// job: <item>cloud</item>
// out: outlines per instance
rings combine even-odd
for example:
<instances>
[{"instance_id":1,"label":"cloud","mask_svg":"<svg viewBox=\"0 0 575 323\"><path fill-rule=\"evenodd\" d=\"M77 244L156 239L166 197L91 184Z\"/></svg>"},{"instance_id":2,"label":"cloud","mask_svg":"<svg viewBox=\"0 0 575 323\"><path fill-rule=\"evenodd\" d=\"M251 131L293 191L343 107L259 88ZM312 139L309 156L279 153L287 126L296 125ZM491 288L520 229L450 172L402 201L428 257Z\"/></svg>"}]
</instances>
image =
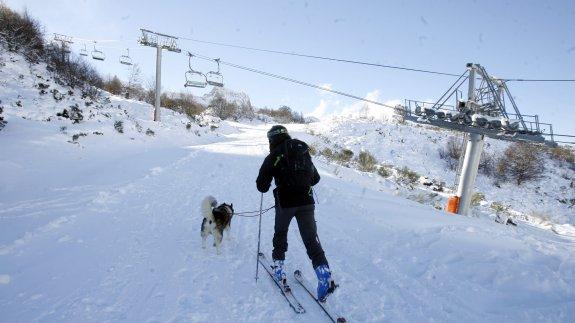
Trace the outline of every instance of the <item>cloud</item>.
<instances>
[{"instance_id":1,"label":"cloud","mask_svg":"<svg viewBox=\"0 0 575 323\"><path fill-rule=\"evenodd\" d=\"M393 110L376 104L363 101L356 101L350 104L344 105L338 100L332 100L329 98L321 98L319 103L312 112L305 115L323 119L338 116L352 118L366 118L378 120L390 120L393 114ZM371 101L380 102L380 90L374 90L366 94L364 98ZM383 102L385 104L392 107L399 104L402 104L402 100L396 99Z\"/></svg>"},{"instance_id":2,"label":"cloud","mask_svg":"<svg viewBox=\"0 0 575 323\"><path fill-rule=\"evenodd\" d=\"M327 104L325 100L323 99L321 99L319 105L310 113L305 116L315 117L319 119L323 118L325 116L326 112Z\"/></svg>"},{"instance_id":3,"label":"cloud","mask_svg":"<svg viewBox=\"0 0 575 323\"><path fill-rule=\"evenodd\" d=\"M330 83L324 83L319 85L320 87L329 90L333 90L332 86L334 86ZM320 89L315 90L320 94L323 95L327 95L332 93L330 93Z\"/></svg>"}]
</instances>

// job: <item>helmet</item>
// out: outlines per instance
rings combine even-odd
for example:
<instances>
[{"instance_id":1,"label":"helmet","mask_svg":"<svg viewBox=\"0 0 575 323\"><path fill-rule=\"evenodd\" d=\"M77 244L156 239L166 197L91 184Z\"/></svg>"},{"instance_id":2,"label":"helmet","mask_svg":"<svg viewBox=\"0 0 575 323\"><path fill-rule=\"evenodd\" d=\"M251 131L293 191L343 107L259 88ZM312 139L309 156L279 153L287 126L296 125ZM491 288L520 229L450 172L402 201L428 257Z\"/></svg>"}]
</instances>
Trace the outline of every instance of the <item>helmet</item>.
<instances>
[{"instance_id":1,"label":"helmet","mask_svg":"<svg viewBox=\"0 0 575 323\"><path fill-rule=\"evenodd\" d=\"M284 141L285 139L289 139L290 137L287 130L284 126L280 125L274 125L267 133L268 140L270 144L270 147L275 146L280 143Z\"/></svg>"},{"instance_id":2,"label":"helmet","mask_svg":"<svg viewBox=\"0 0 575 323\"><path fill-rule=\"evenodd\" d=\"M287 129L284 126L280 125L275 125L267 132L267 136L269 141L273 141L276 137L284 135L287 135L288 133Z\"/></svg>"}]
</instances>

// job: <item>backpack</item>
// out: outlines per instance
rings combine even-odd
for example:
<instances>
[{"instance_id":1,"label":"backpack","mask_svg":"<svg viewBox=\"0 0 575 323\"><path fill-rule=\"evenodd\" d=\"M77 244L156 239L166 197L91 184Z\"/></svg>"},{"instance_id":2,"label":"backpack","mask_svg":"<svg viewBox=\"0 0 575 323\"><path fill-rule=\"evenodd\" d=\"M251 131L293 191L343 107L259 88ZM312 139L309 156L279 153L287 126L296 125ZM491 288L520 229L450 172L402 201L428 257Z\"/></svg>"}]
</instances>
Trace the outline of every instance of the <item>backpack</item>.
<instances>
[{"instance_id":1,"label":"backpack","mask_svg":"<svg viewBox=\"0 0 575 323\"><path fill-rule=\"evenodd\" d=\"M284 185L288 187L310 187L312 183L314 172L314 168L309 151L309 147L305 142L295 139L290 139L285 141L284 158L283 157L284 162L281 168L281 170L284 180Z\"/></svg>"}]
</instances>

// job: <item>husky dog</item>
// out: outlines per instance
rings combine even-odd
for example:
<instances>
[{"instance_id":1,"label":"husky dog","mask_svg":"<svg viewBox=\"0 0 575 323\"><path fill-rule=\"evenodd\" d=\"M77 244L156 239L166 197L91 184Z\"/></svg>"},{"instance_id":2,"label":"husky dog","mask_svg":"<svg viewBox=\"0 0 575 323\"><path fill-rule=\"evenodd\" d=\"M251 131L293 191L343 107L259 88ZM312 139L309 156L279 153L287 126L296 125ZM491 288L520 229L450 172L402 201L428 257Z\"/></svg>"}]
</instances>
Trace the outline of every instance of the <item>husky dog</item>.
<instances>
[{"instance_id":1,"label":"husky dog","mask_svg":"<svg viewBox=\"0 0 575 323\"><path fill-rule=\"evenodd\" d=\"M234 212L233 207L233 203L229 205L224 203L217 206L217 201L213 196L208 196L202 201L201 210L203 217L201 228L202 248L206 248L206 239L211 233L214 237L214 245L217 249L217 253L220 254L220 246L222 241L224 229L229 233L231 222Z\"/></svg>"}]
</instances>

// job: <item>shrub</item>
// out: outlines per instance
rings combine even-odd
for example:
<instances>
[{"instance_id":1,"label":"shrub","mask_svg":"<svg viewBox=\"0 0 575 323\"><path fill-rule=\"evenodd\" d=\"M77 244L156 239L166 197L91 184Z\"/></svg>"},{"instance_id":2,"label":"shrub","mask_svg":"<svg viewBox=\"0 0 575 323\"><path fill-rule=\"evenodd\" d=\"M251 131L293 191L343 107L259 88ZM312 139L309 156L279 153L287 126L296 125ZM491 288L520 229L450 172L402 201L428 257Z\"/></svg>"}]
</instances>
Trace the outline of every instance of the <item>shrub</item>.
<instances>
[{"instance_id":1,"label":"shrub","mask_svg":"<svg viewBox=\"0 0 575 323\"><path fill-rule=\"evenodd\" d=\"M509 211L509 206L507 206L499 202L492 202L490 206L490 208L494 210L496 213L497 214L507 214Z\"/></svg>"},{"instance_id":2,"label":"shrub","mask_svg":"<svg viewBox=\"0 0 575 323\"><path fill-rule=\"evenodd\" d=\"M248 118L252 119L254 116L254 110L249 101L240 105L234 102L229 102L223 95L220 91L213 91L213 97L208 106L208 108L212 110L213 114L223 120L230 119L237 120L241 118Z\"/></svg>"},{"instance_id":3,"label":"shrub","mask_svg":"<svg viewBox=\"0 0 575 323\"><path fill-rule=\"evenodd\" d=\"M391 171L390 167L385 165L382 165L377 168L377 173L381 176L385 178L391 176Z\"/></svg>"},{"instance_id":4,"label":"shrub","mask_svg":"<svg viewBox=\"0 0 575 323\"><path fill-rule=\"evenodd\" d=\"M481 202L485 200L485 196L483 193L479 192L475 192L472 196L471 201L471 205L476 206L480 204Z\"/></svg>"},{"instance_id":5,"label":"shrub","mask_svg":"<svg viewBox=\"0 0 575 323\"><path fill-rule=\"evenodd\" d=\"M267 108L260 109L256 112L267 115L273 118L280 123L305 123L305 118L303 117L303 113L299 113L293 110L289 107L285 105L276 110Z\"/></svg>"},{"instance_id":6,"label":"shrub","mask_svg":"<svg viewBox=\"0 0 575 323\"><path fill-rule=\"evenodd\" d=\"M575 163L575 153L573 149L567 146L557 146L559 147L550 148L549 151L551 158L555 160L562 161L570 163Z\"/></svg>"},{"instance_id":7,"label":"shrub","mask_svg":"<svg viewBox=\"0 0 575 323\"><path fill-rule=\"evenodd\" d=\"M16 12L7 7L3 2L0 2L0 40L5 43L8 50L21 53L31 62L36 62L44 55L44 36L39 22L29 16L26 10L22 15Z\"/></svg>"},{"instance_id":8,"label":"shrub","mask_svg":"<svg viewBox=\"0 0 575 323\"><path fill-rule=\"evenodd\" d=\"M360 170L367 172L372 172L375 170L377 162L376 158L367 151L361 151L357 158L357 160Z\"/></svg>"},{"instance_id":9,"label":"shrub","mask_svg":"<svg viewBox=\"0 0 575 323\"><path fill-rule=\"evenodd\" d=\"M513 180L518 186L525 182L539 178L544 169L544 164L539 147L532 144L522 143L514 143L507 148L503 155L499 160L497 164L497 175L503 180Z\"/></svg>"},{"instance_id":10,"label":"shrub","mask_svg":"<svg viewBox=\"0 0 575 323\"><path fill-rule=\"evenodd\" d=\"M321 151L321 155L326 157L328 159L333 159L334 155L332 150L330 148L326 147Z\"/></svg>"},{"instance_id":11,"label":"shrub","mask_svg":"<svg viewBox=\"0 0 575 323\"><path fill-rule=\"evenodd\" d=\"M403 183L410 184L415 184L418 180L420 177L420 175L416 173L416 172L409 169L408 167L404 166L404 167L397 171L400 179Z\"/></svg>"},{"instance_id":12,"label":"shrub","mask_svg":"<svg viewBox=\"0 0 575 323\"><path fill-rule=\"evenodd\" d=\"M463 145L454 137L449 137L445 147L439 149L439 155L441 159L445 160L451 170L454 170L456 167L463 150Z\"/></svg>"},{"instance_id":13,"label":"shrub","mask_svg":"<svg viewBox=\"0 0 575 323\"><path fill-rule=\"evenodd\" d=\"M310 155L314 156L317 155L318 151L317 153L317 148L313 145L309 144L311 145L308 145L308 147Z\"/></svg>"},{"instance_id":14,"label":"shrub","mask_svg":"<svg viewBox=\"0 0 575 323\"><path fill-rule=\"evenodd\" d=\"M118 133L124 133L123 124L123 122L121 121L117 121L114 123L114 127Z\"/></svg>"},{"instance_id":15,"label":"shrub","mask_svg":"<svg viewBox=\"0 0 575 323\"><path fill-rule=\"evenodd\" d=\"M148 128L145 133L146 133L146 135L150 136L154 136L155 134L156 133L152 130Z\"/></svg>"},{"instance_id":16,"label":"shrub","mask_svg":"<svg viewBox=\"0 0 575 323\"><path fill-rule=\"evenodd\" d=\"M351 150L344 148L338 153L334 156L335 159L339 161L344 163L348 163L352 159L354 154Z\"/></svg>"},{"instance_id":17,"label":"shrub","mask_svg":"<svg viewBox=\"0 0 575 323\"><path fill-rule=\"evenodd\" d=\"M495 172L496 166L496 161L497 159L494 154L487 153L486 151L483 151L482 155L481 155L478 167L479 172L483 174L488 176L492 176Z\"/></svg>"}]
</instances>

